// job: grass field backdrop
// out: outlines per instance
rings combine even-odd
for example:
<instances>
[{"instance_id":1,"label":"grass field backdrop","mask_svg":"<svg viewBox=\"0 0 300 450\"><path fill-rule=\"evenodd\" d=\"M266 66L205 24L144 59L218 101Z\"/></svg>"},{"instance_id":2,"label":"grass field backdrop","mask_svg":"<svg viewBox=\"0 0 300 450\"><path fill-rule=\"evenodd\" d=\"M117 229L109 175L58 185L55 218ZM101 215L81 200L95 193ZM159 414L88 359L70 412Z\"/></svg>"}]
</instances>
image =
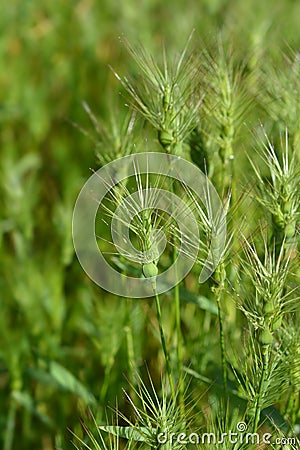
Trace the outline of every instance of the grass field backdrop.
<instances>
[{"instance_id":1,"label":"grass field backdrop","mask_svg":"<svg viewBox=\"0 0 300 450\"><path fill-rule=\"evenodd\" d=\"M134 448L267 448L266 444L157 442L158 431L222 434L246 422L249 431L294 439L282 445L273 443L269 448L298 448L295 440L300 430L299 272L300 150L300 5L299 1L149 0L136 1L94 0L10 0L1 6L0 23L0 356L0 448L7 450L101 449ZM92 172L108 162L129 153L149 150L180 155L207 172L229 213L227 246L215 273L205 284L198 285L199 265L171 292L147 299L122 298L104 291L89 279L76 259L72 239L72 213L78 193ZM157 261L150 268L121 259L113 260L120 272L149 277L157 270ZM158 265L159 272L167 269L176 253L171 244ZM145 241L151 226L152 215L141 219L146 221ZM177 63L191 35L182 67ZM200 223L208 241L211 229ZM194 201L189 192L182 193L185 201ZM164 50L170 66L164 73Z\"/></svg>"}]
</instances>

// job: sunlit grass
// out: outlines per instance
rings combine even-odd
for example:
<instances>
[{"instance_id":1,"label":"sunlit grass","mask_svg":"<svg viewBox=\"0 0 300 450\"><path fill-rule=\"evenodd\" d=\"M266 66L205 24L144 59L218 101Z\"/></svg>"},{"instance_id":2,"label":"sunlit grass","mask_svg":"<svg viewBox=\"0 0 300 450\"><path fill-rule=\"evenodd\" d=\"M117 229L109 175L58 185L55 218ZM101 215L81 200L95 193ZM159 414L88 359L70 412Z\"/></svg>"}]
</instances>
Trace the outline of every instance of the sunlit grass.
<instances>
[{"instance_id":1,"label":"sunlit grass","mask_svg":"<svg viewBox=\"0 0 300 450\"><path fill-rule=\"evenodd\" d=\"M109 441L109 428L94 432L96 426L108 427L107 408L117 406L121 424L138 430L171 424L174 431L214 432L218 435L246 420L250 430L268 431L289 436L299 433L299 163L300 156L299 75L299 2L239 2L203 1L195 3L169 0L159 4L152 1L120 3L91 1L7 2L1 9L0 64L0 261L0 447L6 450L45 450L81 448L123 449L126 441L114 434ZM228 208L229 231L227 248L213 277L200 286L198 282L203 256L180 286L159 298L159 319L154 298L139 300L117 298L94 285L83 272L74 255L71 230L72 213L77 194L93 170L118 157L147 150L174 153L194 162L209 176ZM161 226L174 237L158 264L160 271L166 270L176 256L176 247L183 238L169 216L151 215L143 218L147 223L144 233L135 225L136 243L143 245L154 227ZM118 270L139 276L151 275L141 260L133 264L107 255ZM189 204L196 200L190 191L168 185ZM127 449L155 444L152 438L139 444L130 438ZM96 422L89 421L87 409L91 408ZM172 395L167 379L174 383ZM199 231L206 236L203 222ZM170 375L166 378L166 360Z\"/></svg>"}]
</instances>

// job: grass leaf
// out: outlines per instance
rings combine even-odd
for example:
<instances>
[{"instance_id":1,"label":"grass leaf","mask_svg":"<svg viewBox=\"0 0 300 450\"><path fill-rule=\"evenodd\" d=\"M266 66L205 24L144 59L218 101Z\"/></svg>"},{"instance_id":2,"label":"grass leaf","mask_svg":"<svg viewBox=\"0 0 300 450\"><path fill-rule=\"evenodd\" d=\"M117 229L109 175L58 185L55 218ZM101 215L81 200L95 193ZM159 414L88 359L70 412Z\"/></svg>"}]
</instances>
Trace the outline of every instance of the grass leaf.
<instances>
[{"instance_id":1,"label":"grass leaf","mask_svg":"<svg viewBox=\"0 0 300 450\"><path fill-rule=\"evenodd\" d=\"M96 404L96 399L89 391L71 372L61 365L55 361L51 361L50 364L49 371L53 379L65 390L73 393L85 400L87 404L92 405Z\"/></svg>"}]
</instances>

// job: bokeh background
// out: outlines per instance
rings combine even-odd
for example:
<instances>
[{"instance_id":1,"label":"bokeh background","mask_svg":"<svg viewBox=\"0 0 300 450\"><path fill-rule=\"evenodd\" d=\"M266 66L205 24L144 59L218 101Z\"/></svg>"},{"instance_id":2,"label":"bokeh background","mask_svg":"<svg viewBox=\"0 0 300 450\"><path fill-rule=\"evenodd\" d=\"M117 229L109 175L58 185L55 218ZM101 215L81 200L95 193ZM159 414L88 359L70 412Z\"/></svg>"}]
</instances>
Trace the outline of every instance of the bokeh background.
<instances>
[{"instance_id":1,"label":"bokeh background","mask_svg":"<svg viewBox=\"0 0 300 450\"><path fill-rule=\"evenodd\" d=\"M0 27L0 262L0 447L6 450L73 448L71 431L81 434L81 419L85 419L87 407L91 407L101 421L104 416L104 406L115 404L116 397L122 402L122 388L128 368L126 355L128 351L128 304L103 292L88 279L76 260L72 244L71 227L72 213L77 194L90 173L89 168L98 168L94 144L79 128L92 130L90 119L81 102L86 102L100 120L106 121L111 103L116 106L121 117L127 113L121 87L109 66L122 75L133 74L136 69L119 39L123 34L132 44L141 43L154 55L160 55L163 41L169 53L181 51L193 28L200 47L214 41L218 35L241 55L251 55L252 65L261 63L268 54L279 67L284 65L281 50L290 47L296 52L300 44L299 20L300 6L299 1L177 0L80 0L10 0L1 5ZM151 338L151 301L130 305L134 334L133 346L138 365L142 366L145 359L155 372L157 341Z\"/></svg>"}]
</instances>

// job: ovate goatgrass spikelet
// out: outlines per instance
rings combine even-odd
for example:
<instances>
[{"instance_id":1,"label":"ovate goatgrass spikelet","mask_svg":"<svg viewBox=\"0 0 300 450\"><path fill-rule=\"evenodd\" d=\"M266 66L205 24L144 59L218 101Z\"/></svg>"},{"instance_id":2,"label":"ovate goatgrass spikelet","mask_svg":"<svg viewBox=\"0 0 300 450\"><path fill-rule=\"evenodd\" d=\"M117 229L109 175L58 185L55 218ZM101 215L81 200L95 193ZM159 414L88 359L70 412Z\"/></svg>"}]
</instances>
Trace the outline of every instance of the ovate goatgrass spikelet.
<instances>
[{"instance_id":1,"label":"ovate goatgrass spikelet","mask_svg":"<svg viewBox=\"0 0 300 450\"><path fill-rule=\"evenodd\" d=\"M178 57L174 57L171 62L164 49L162 64L158 63L142 46L134 48L128 41L124 40L126 47L140 71L138 80L130 80L115 74L130 96L130 106L140 114L157 130L159 143L166 152L171 153L181 154L182 144L187 139L199 120L199 109L202 102L202 97L199 93L199 70L197 60L192 52L188 52L188 46L191 39L191 35L184 49Z\"/></svg>"}]
</instances>

